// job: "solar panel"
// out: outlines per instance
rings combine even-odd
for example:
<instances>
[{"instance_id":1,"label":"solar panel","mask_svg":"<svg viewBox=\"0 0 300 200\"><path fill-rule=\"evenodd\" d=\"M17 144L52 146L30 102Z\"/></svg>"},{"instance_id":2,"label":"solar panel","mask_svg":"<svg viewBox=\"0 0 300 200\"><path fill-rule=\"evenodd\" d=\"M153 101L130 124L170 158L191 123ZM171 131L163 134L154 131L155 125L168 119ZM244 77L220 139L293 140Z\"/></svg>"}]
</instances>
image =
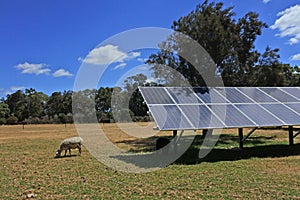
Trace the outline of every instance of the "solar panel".
<instances>
[{"instance_id":1,"label":"solar panel","mask_svg":"<svg viewBox=\"0 0 300 200\"><path fill-rule=\"evenodd\" d=\"M235 88L225 88L225 92L227 100L232 103L253 103L253 101L244 94L240 92L240 91Z\"/></svg>"},{"instance_id":2,"label":"solar panel","mask_svg":"<svg viewBox=\"0 0 300 200\"><path fill-rule=\"evenodd\" d=\"M167 90L176 103L181 104L196 104L201 102L199 98L197 98L197 97L191 88L180 88L177 87L173 88L167 88Z\"/></svg>"},{"instance_id":3,"label":"solar panel","mask_svg":"<svg viewBox=\"0 0 300 200\"><path fill-rule=\"evenodd\" d=\"M280 102L297 102L297 99L291 96L287 93L284 92L278 88L261 88L262 92L263 91L275 99Z\"/></svg>"},{"instance_id":4,"label":"solar panel","mask_svg":"<svg viewBox=\"0 0 300 200\"><path fill-rule=\"evenodd\" d=\"M300 101L300 91L299 93L300 88L296 87L298 88L292 87L289 87L285 88L281 88L283 91L287 93L296 98L297 98L298 101Z\"/></svg>"},{"instance_id":5,"label":"solar panel","mask_svg":"<svg viewBox=\"0 0 300 200\"><path fill-rule=\"evenodd\" d=\"M172 104L174 103L172 99L169 95L164 88L156 88L144 87L143 90L144 98L147 104L151 105L152 104Z\"/></svg>"},{"instance_id":6,"label":"solar panel","mask_svg":"<svg viewBox=\"0 0 300 200\"><path fill-rule=\"evenodd\" d=\"M255 124L262 126L268 126L271 124L273 124L275 126L280 125L284 122L279 119L267 110L262 107L261 105L253 104L239 104L237 105L236 105L238 109L242 111L244 113L255 122Z\"/></svg>"},{"instance_id":7,"label":"solar panel","mask_svg":"<svg viewBox=\"0 0 300 200\"><path fill-rule=\"evenodd\" d=\"M244 94L255 102L259 103L270 102L275 102L275 98L274 100L273 98L269 96L265 93L257 88L250 88L246 87L242 87L240 88L236 88L239 90Z\"/></svg>"},{"instance_id":8,"label":"solar panel","mask_svg":"<svg viewBox=\"0 0 300 200\"><path fill-rule=\"evenodd\" d=\"M187 119L184 115L179 109L176 105L154 105L149 107L154 118L160 130L178 130L191 129L195 129L195 128Z\"/></svg>"},{"instance_id":9,"label":"solar panel","mask_svg":"<svg viewBox=\"0 0 300 200\"><path fill-rule=\"evenodd\" d=\"M300 113L300 103L286 103L285 105L293 110L298 113Z\"/></svg>"},{"instance_id":10,"label":"solar panel","mask_svg":"<svg viewBox=\"0 0 300 200\"><path fill-rule=\"evenodd\" d=\"M227 101L223 94L224 94L224 90L220 88L193 88L193 90L197 96L202 102L207 103L226 103Z\"/></svg>"},{"instance_id":11,"label":"solar panel","mask_svg":"<svg viewBox=\"0 0 300 200\"><path fill-rule=\"evenodd\" d=\"M255 125L250 118L249 118L243 113L238 110L235 106L230 104L226 106L226 117L224 123L225 123L225 127L229 128L232 127L239 127L243 126L250 127L255 126ZM221 116L223 113L223 106L221 105L216 105L214 111L218 116Z\"/></svg>"},{"instance_id":12,"label":"solar panel","mask_svg":"<svg viewBox=\"0 0 300 200\"><path fill-rule=\"evenodd\" d=\"M180 107L181 109L190 120L194 127L196 127L211 128L209 127L219 128L224 126L223 122L219 119L218 119L216 115L213 114L210 108L204 105L181 105Z\"/></svg>"},{"instance_id":13,"label":"solar panel","mask_svg":"<svg viewBox=\"0 0 300 200\"><path fill-rule=\"evenodd\" d=\"M262 106L268 110L283 121L286 122L282 125L294 125L299 124L300 120L300 115L295 112L284 105L282 104L263 104Z\"/></svg>"},{"instance_id":14,"label":"solar panel","mask_svg":"<svg viewBox=\"0 0 300 200\"><path fill-rule=\"evenodd\" d=\"M140 87L141 94L145 100L152 115L160 130L178 130L193 129L226 128L255 127L280 126L285 125L300 125L300 87L210 87L206 88L202 87Z\"/></svg>"}]
</instances>

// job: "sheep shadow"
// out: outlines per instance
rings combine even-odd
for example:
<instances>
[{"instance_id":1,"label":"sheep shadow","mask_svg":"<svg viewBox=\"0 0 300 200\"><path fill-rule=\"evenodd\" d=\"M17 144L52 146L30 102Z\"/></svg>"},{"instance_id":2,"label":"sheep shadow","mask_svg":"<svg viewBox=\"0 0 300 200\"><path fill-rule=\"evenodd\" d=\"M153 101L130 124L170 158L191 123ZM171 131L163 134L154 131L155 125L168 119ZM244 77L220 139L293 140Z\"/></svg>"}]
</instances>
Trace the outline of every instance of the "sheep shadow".
<instances>
[{"instance_id":1,"label":"sheep shadow","mask_svg":"<svg viewBox=\"0 0 300 200\"><path fill-rule=\"evenodd\" d=\"M54 159L63 159L65 158L76 157L80 155L73 154L72 155L60 156L54 156Z\"/></svg>"}]
</instances>

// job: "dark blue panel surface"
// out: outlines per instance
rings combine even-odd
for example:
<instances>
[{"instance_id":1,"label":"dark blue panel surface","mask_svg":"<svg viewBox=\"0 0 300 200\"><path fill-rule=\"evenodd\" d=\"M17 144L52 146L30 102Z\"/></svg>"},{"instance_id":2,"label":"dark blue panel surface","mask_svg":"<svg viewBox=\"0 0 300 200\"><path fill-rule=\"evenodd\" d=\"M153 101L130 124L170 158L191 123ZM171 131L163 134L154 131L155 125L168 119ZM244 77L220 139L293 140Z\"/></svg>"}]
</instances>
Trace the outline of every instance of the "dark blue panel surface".
<instances>
[{"instance_id":1,"label":"dark blue panel surface","mask_svg":"<svg viewBox=\"0 0 300 200\"><path fill-rule=\"evenodd\" d=\"M240 105L236 105L239 109L255 122L257 125L262 127L265 126L278 126L283 125L283 123L259 105L253 104L238 104Z\"/></svg>"},{"instance_id":2,"label":"dark blue panel surface","mask_svg":"<svg viewBox=\"0 0 300 200\"><path fill-rule=\"evenodd\" d=\"M245 87L238 87L240 88L236 88L239 90L254 101L259 103L272 102L276 102L276 100L275 100L261 91L257 88Z\"/></svg>"},{"instance_id":3,"label":"dark blue panel surface","mask_svg":"<svg viewBox=\"0 0 300 200\"><path fill-rule=\"evenodd\" d=\"M140 90L142 93L145 100L147 104L173 104L175 103L170 97L166 91L165 88L157 87L144 87L140 88Z\"/></svg>"},{"instance_id":4,"label":"dark blue panel surface","mask_svg":"<svg viewBox=\"0 0 300 200\"><path fill-rule=\"evenodd\" d=\"M299 87L278 87L274 88L266 87L237 87L223 88L219 87L213 88L195 87L197 88L185 87L142 87L140 90L160 130L173 130L196 129L221 128L254 127L293 125L300 125L300 91Z\"/></svg>"},{"instance_id":5,"label":"dark blue panel surface","mask_svg":"<svg viewBox=\"0 0 300 200\"><path fill-rule=\"evenodd\" d=\"M197 97L192 89L193 88L187 87L171 87L166 89L168 90L168 91L172 97L175 101L176 103L181 104L194 104L201 103L201 101Z\"/></svg>"},{"instance_id":6,"label":"dark blue panel surface","mask_svg":"<svg viewBox=\"0 0 300 200\"><path fill-rule=\"evenodd\" d=\"M297 86L297 88L293 87L284 87L286 88L281 88L282 90L297 98L299 103L300 100L300 90Z\"/></svg>"},{"instance_id":7,"label":"dark blue panel surface","mask_svg":"<svg viewBox=\"0 0 300 200\"><path fill-rule=\"evenodd\" d=\"M262 106L268 110L283 121L285 122L285 125L300 125L300 116L287 107L281 104L262 104Z\"/></svg>"},{"instance_id":8,"label":"dark blue panel surface","mask_svg":"<svg viewBox=\"0 0 300 200\"><path fill-rule=\"evenodd\" d=\"M300 102L298 103L286 103L285 105L293 110L299 114L300 114Z\"/></svg>"},{"instance_id":9,"label":"dark blue panel surface","mask_svg":"<svg viewBox=\"0 0 300 200\"><path fill-rule=\"evenodd\" d=\"M180 107L187 117L192 123L196 128L201 129L214 127L212 128L223 128L224 126L222 122L214 115L212 113L205 105L181 105Z\"/></svg>"},{"instance_id":10,"label":"dark blue panel surface","mask_svg":"<svg viewBox=\"0 0 300 200\"><path fill-rule=\"evenodd\" d=\"M269 95L276 99L279 102L297 102L298 100L288 94L277 88L260 88L261 90L265 92Z\"/></svg>"},{"instance_id":11,"label":"dark blue panel surface","mask_svg":"<svg viewBox=\"0 0 300 200\"><path fill-rule=\"evenodd\" d=\"M216 113L219 117L220 119L224 119L224 111L226 112L225 119L225 123L226 127L251 127L256 125L232 105L226 105L228 106L220 105L213 105L212 107L211 105L212 112Z\"/></svg>"},{"instance_id":12,"label":"dark blue panel surface","mask_svg":"<svg viewBox=\"0 0 300 200\"><path fill-rule=\"evenodd\" d=\"M211 88L193 88L194 91L199 98L205 103L225 103L227 102L223 95L221 94L225 93L224 89L220 88L219 89Z\"/></svg>"},{"instance_id":13,"label":"dark blue panel surface","mask_svg":"<svg viewBox=\"0 0 300 200\"><path fill-rule=\"evenodd\" d=\"M225 88L226 98L227 98L229 102L234 103L253 103L253 101L252 101L246 96L245 95L235 88Z\"/></svg>"},{"instance_id":14,"label":"dark blue panel surface","mask_svg":"<svg viewBox=\"0 0 300 200\"><path fill-rule=\"evenodd\" d=\"M176 130L191 129L195 129L188 121L183 115L176 105L157 105L153 106L149 106L149 108L160 130Z\"/></svg>"}]
</instances>

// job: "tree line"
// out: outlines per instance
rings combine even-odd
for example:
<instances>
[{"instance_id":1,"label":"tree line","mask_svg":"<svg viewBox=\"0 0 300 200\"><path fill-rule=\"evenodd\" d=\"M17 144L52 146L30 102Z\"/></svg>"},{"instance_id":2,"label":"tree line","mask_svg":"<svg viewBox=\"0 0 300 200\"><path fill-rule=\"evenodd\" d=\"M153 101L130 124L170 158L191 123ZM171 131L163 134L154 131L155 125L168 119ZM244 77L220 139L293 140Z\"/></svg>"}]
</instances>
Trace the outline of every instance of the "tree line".
<instances>
[{"instance_id":1,"label":"tree line","mask_svg":"<svg viewBox=\"0 0 300 200\"><path fill-rule=\"evenodd\" d=\"M58 92L54 92L49 96L43 92L39 92L32 88L23 90L25 91L20 90L8 95L0 100L0 125L7 124L11 125L20 124L30 124L53 123L73 123L72 97L79 98L80 103L79 108L75 106L75 109L79 109L83 119L79 122L90 122L89 115L96 114L97 122L110 122L117 118L122 119L121 115L129 114L133 121L147 121L150 119L147 115L147 108L140 93L136 89L133 91L128 90L117 87L112 88L106 87L101 87L98 89L88 89L76 92L70 91ZM120 109L116 108L121 102L125 102L129 102L127 109L122 107ZM94 109L92 113L90 108L85 106L92 102ZM118 100L118 104L111 101L114 94ZM114 115L120 115L118 116L113 116L113 106L116 111L115 111Z\"/></svg>"},{"instance_id":2,"label":"tree line","mask_svg":"<svg viewBox=\"0 0 300 200\"><path fill-rule=\"evenodd\" d=\"M259 20L259 15L254 12L249 12L239 19L235 19L234 7L225 8L222 2L216 3L207 0L197 6L193 11L173 22L172 29L176 32L160 45L160 50L149 57L146 63L151 65L152 75L159 83L149 83L146 76L142 74L129 77L125 80L123 87L91 89L75 92L71 91L55 92L49 96L32 88L23 91L19 90L0 100L0 124L35 123L72 123L74 118L72 108L72 97L80 98L80 105L75 105L76 109L80 109L81 116L75 117L84 123L93 117L89 106L92 102L98 122L110 121L116 118L125 120L128 113L134 121L148 121L147 108L137 88L143 86L172 85L178 81L177 71L193 86L207 86L202 75L193 64L180 55L186 54L182 41L177 38L176 31L187 35L202 46L210 55L216 66L214 78L221 78L225 86L300 86L300 70L298 66L291 66L280 61L279 49L266 45L264 52L259 52L255 46L256 39L268 25ZM189 49L190 57L196 56L193 51Z\"/></svg>"}]
</instances>

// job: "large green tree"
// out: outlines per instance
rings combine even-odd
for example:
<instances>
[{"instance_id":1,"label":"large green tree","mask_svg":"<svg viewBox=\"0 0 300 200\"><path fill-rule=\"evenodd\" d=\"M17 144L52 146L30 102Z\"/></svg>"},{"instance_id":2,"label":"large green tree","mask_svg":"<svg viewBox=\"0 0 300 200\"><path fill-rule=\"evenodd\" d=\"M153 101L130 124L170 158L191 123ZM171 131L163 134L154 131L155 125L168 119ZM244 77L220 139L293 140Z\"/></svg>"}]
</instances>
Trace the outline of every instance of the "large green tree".
<instances>
[{"instance_id":1,"label":"large green tree","mask_svg":"<svg viewBox=\"0 0 300 200\"><path fill-rule=\"evenodd\" d=\"M42 92L37 92L35 89L31 88L29 89L25 89L25 107L23 116L28 119L29 118L39 118L45 115L45 107L48 100L48 96Z\"/></svg>"},{"instance_id":2,"label":"large green tree","mask_svg":"<svg viewBox=\"0 0 300 200\"><path fill-rule=\"evenodd\" d=\"M23 121L26 117L25 115L24 117L25 107L25 95L21 90L17 90L17 91L11 94L8 94L5 102L8 106L10 110L10 114L16 117L19 121Z\"/></svg>"},{"instance_id":3,"label":"large green tree","mask_svg":"<svg viewBox=\"0 0 300 200\"><path fill-rule=\"evenodd\" d=\"M134 116L145 116L147 113L147 107L144 102L144 100L139 90L138 89L139 86L143 86L145 85L147 80L147 76L143 74L139 73L141 74L136 74L138 75L128 77L124 82L125 86L125 90L124 93L127 93L129 98L129 107L130 111L132 111Z\"/></svg>"},{"instance_id":4,"label":"large green tree","mask_svg":"<svg viewBox=\"0 0 300 200\"><path fill-rule=\"evenodd\" d=\"M49 98L47 102L45 107L46 113L47 114L49 118L53 118L60 113L61 113L62 107L62 101L63 97L61 93L62 92L53 92Z\"/></svg>"},{"instance_id":5,"label":"large green tree","mask_svg":"<svg viewBox=\"0 0 300 200\"><path fill-rule=\"evenodd\" d=\"M103 122L108 120L111 119L111 97L113 90L113 88L107 88L109 87L103 88L105 87L101 87L97 90L95 98L95 106L98 119Z\"/></svg>"},{"instance_id":6,"label":"large green tree","mask_svg":"<svg viewBox=\"0 0 300 200\"><path fill-rule=\"evenodd\" d=\"M278 54L279 50L280 49L272 49L269 47L267 47L264 53L259 56L258 62L255 66L251 68L251 71L249 77L249 82L251 86L291 86L294 84L292 80L293 80L293 70L289 64L283 64L279 62L279 59L280 55Z\"/></svg>"},{"instance_id":7,"label":"large green tree","mask_svg":"<svg viewBox=\"0 0 300 200\"><path fill-rule=\"evenodd\" d=\"M5 102L0 102L0 125L3 124L7 123L6 122L6 119L9 117L10 111L8 104L4 103Z\"/></svg>"},{"instance_id":8,"label":"large green tree","mask_svg":"<svg viewBox=\"0 0 300 200\"><path fill-rule=\"evenodd\" d=\"M216 75L221 75L225 86L247 86L253 84L269 85L268 79L266 82L257 81L257 75L260 73L254 73L254 70L260 70L265 67L264 60L269 60L268 66L275 70L277 74L284 73L282 65L278 60L277 49L271 49L268 47L264 53L258 52L255 47L255 42L258 36L262 34L262 29L267 27L267 24L259 20L257 12L249 12L239 19L235 19L235 14L232 7L224 8L224 3L210 3L206 0L203 4L196 6L195 10L173 22L172 30L182 33L188 36L198 43L206 50L213 60L217 68ZM170 36L167 41L161 44L161 50L156 54L151 55L147 63L152 64L154 72L157 78L163 78L167 83L175 79L171 73L165 73L170 67L177 70L188 80L191 85L201 86L206 84L201 73L190 63L180 56L181 52L180 41L178 41L176 36ZM276 85L283 83L282 80L277 80ZM189 54L196 54L191 48Z\"/></svg>"}]
</instances>

